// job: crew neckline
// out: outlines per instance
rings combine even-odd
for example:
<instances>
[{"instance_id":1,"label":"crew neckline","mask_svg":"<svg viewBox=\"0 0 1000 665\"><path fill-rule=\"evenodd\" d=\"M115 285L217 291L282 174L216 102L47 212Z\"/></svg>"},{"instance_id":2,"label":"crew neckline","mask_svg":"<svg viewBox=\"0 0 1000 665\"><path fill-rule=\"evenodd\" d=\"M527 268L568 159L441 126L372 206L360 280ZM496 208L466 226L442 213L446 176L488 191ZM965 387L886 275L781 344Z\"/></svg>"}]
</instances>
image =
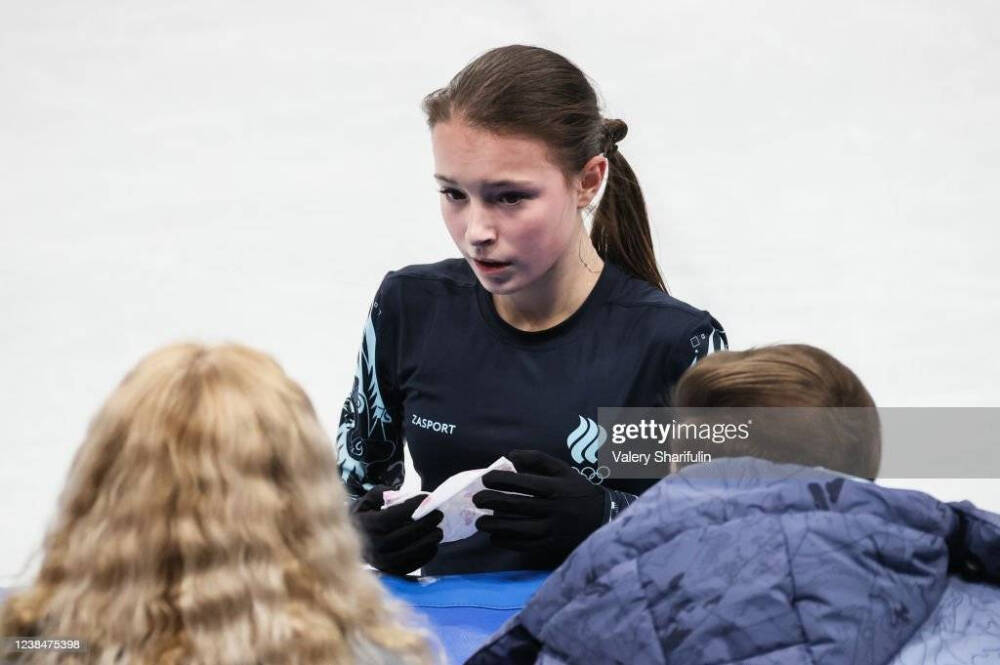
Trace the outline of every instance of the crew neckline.
<instances>
[{"instance_id":1,"label":"crew neckline","mask_svg":"<svg viewBox=\"0 0 1000 665\"><path fill-rule=\"evenodd\" d=\"M607 299L613 285L615 275L621 271L610 261L604 259L604 265L597 281L583 302L568 318L552 327L537 331L528 331L520 330L503 319L496 310L491 295L475 277L475 288L480 311L487 324L506 341L522 346L538 347L553 344L568 337L572 332L580 328L580 324L592 310Z\"/></svg>"}]
</instances>

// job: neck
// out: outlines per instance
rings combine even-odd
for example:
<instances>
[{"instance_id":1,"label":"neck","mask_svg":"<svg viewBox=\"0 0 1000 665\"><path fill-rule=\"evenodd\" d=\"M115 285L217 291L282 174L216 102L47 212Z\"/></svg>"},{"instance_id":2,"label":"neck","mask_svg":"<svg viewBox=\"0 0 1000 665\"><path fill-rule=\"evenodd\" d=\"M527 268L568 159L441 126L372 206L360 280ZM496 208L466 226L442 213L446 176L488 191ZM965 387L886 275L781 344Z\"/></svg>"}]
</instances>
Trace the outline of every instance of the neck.
<instances>
[{"instance_id":1,"label":"neck","mask_svg":"<svg viewBox=\"0 0 1000 665\"><path fill-rule=\"evenodd\" d=\"M529 286L513 294L493 296L494 307L501 318L514 327L527 332L543 330L553 327L569 318L584 302L596 284L604 266L604 262L598 254L581 223L576 237L564 253L547 272Z\"/></svg>"}]
</instances>

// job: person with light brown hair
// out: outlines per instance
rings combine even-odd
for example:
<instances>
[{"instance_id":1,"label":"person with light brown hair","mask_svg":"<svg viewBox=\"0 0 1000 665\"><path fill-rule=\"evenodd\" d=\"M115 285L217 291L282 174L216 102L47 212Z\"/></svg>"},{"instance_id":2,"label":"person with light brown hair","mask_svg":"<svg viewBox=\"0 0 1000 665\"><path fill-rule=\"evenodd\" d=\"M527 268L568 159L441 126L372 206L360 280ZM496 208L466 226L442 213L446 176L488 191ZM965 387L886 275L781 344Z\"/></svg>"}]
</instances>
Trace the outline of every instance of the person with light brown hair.
<instances>
[{"instance_id":1,"label":"person with light brown hair","mask_svg":"<svg viewBox=\"0 0 1000 665\"><path fill-rule=\"evenodd\" d=\"M871 396L853 372L825 351L808 345L793 344L714 354L700 361L681 378L673 392L677 420L728 419L727 409L754 409L767 421L766 409L805 410L814 416L784 420L712 460L690 464L662 478L620 516L583 541L516 614L466 661L466 665L556 665L618 663L834 663L844 665L922 665L928 663L995 663L1000 649L1000 516L980 509L968 501L944 502L918 491L890 488L868 480L877 474L880 446L879 425ZM853 410L861 417L815 416Z\"/></svg>"},{"instance_id":2,"label":"person with light brown hair","mask_svg":"<svg viewBox=\"0 0 1000 665\"><path fill-rule=\"evenodd\" d=\"M32 585L9 596L0 613L0 636L80 639L87 647L83 653L7 653L25 663L57 662L191 664L260 663L430 663L439 657L436 648L363 566L359 539L351 525L333 451L305 392L267 355L239 345L176 344L151 353L129 372L96 415L75 458L59 503L58 515L45 540L42 566Z\"/></svg>"},{"instance_id":3,"label":"person with light brown hair","mask_svg":"<svg viewBox=\"0 0 1000 665\"><path fill-rule=\"evenodd\" d=\"M772 408L781 408L771 416L759 418L753 429L753 436L743 441L735 439L723 449L724 457L745 455L781 462L823 467L871 480L877 476L881 455L880 425L873 398L855 373L825 350L805 344L779 344L739 351L723 351L704 358L682 376L672 391L671 404L679 409L706 407L763 408L762 415Z\"/></svg>"}]
</instances>

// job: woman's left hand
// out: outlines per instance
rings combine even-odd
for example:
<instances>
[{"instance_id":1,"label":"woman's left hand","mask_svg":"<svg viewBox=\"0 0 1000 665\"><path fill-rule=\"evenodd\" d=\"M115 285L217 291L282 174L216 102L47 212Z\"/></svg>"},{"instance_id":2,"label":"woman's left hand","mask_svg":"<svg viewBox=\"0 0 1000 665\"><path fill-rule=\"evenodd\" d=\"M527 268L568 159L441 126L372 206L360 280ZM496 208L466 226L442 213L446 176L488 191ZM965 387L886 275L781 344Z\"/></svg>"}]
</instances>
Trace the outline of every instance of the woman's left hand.
<instances>
[{"instance_id":1,"label":"woman's left hand","mask_svg":"<svg viewBox=\"0 0 1000 665\"><path fill-rule=\"evenodd\" d=\"M516 450L506 455L518 472L492 470L481 478L485 488L472 496L476 507L494 510L494 515L480 517L476 522L477 529L489 533L492 544L502 548L538 554L549 563L558 564L581 542L606 521L608 494L602 487L592 484L569 465L547 454L532 450ZM512 495L505 492L516 492L527 496Z\"/></svg>"}]
</instances>

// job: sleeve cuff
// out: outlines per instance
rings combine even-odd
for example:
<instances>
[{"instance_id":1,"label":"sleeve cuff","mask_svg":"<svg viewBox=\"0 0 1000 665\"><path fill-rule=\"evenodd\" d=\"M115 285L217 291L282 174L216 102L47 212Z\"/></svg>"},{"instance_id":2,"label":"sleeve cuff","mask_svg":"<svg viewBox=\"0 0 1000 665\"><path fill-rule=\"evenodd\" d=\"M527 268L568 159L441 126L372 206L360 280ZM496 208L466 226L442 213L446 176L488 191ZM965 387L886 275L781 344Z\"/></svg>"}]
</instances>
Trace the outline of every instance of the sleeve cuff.
<instances>
[{"instance_id":1,"label":"sleeve cuff","mask_svg":"<svg viewBox=\"0 0 1000 665\"><path fill-rule=\"evenodd\" d=\"M639 496L605 487L604 489L606 493L604 521L605 524L613 520L633 503Z\"/></svg>"}]
</instances>

